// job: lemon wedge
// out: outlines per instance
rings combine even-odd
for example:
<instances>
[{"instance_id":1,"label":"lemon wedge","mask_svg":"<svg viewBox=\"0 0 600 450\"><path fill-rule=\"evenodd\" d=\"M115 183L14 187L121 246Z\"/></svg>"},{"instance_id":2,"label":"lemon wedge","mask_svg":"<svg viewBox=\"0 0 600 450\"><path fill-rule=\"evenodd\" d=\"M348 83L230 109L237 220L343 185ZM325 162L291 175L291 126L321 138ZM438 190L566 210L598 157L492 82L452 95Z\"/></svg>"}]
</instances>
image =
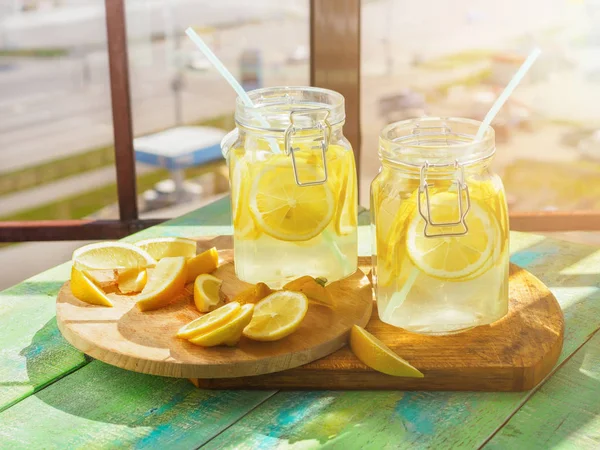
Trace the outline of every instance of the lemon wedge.
<instances>
[{"instance_id":1,"label":"lemon wedge","mask_svg":"<svg viewBox=\"0 0 600 450\"><path fill-rule=\"evenodd\" d=\"M91 304L111 307L114 306L104 292L79 270L73 266L71 270L71 274L70 287L73 294L76 298L84 302Z\"/></svg>"},{"instance_id":2,"label":"lemon wedge","mask_svg":"<svg viewBox=\"0 0 600 450\"><path fill-rule=\"evenodd\" d=\"M302 293L289 291L277 291L266 297L255 305L254 314L252 320L244 330L244 336L257 341L273 341L281 339L289 335L297 330L305 316L308 309L308 301L306 296Z\"/></svg>"},{"instance_id":3,"label":"lemon wedge","mask_svg":"<svg viewBox=\"0 0 600 450\"><path fill-rule=\"evenodd\" d=\"M181 338L188 339L210 332L219 327L232 320L241 310L240 304L236 302L232 302L225 305L192 321L181 328L177 333L177 337Z\"/></svg>"},{"instance_id":4,"label":"lemon wedge","mask_svg":"<svg viewBox=\"0 0 600 450\"><path fill-rule=\"evenodd\" d=\"M194 282L198 275L210 273L218 267L219 259L218 250L214 247L213 247L187 260L187 268L188 270L186 283Z\"/></svg>"},{"instance_id":5,"label":"lemon wedge","mask_svg":"<svg viewBox=\"0 0 600 450\"><path fill-rule=\"evenodd\" d=\"M188 340L194 344L206 347L210 347L220 345L234 346L238 343L242 335L243 329L252 321L253 312L255 305L251 304L247 304L242 306L236 316L221 326L206 333L194 337Z\"/></svg>"},{"instance_id":6,"label":"lemon wedge","mask_svg":"<svg viewBox=\"0 0 600 450\"><path fill-rule=\"evenodd\" d=\"M283 286L283 290L300 292L306 295L309 300L332 308L336 306L332 296L325 286L327 280L323 278L314 278L311 276L304 276L289 282Z\"/></svg>"},{"instance_id":7,"label":"lemon wedge","mask_svg":"<svg viewBox=\"0 0 600 450\"><path fill-rule=\"evenodd\" d=\"M260 282L252 286L236 295L233 299L233 301L238 302L243 305L250 303L255 304L273 292L269 287L269 286L262 282Z\"/></svg>"},{"instance_id":8,"label":"lemon wedge","mask_svg":"<svg viewBox=\"0 0 600 450\"><path fill-rule=\"evenodd\" d=\"M361 327L354 325L350 334L350 347L352 351L360 361L373 369L389 375L405 377L424 378L423 374L395 353L381 341Z\"/></svg>"},{"instance_id":9,"label":"lemon wedge","mask_svg":"<svg viewBox=\"0 0 600 450\"><path fill-rule=\"evenodd\" d=\"M137 293L142 291L147 282L147 271L144 269L140 270L136 269L126 269L126 270L119 272L117 278L117 285L119 292L126 294Z\"/></svg>"},{"instance_id":10,"label":"lemon wedge","mask_svg":"<svg viewBox=\"0 0 600 450\"><path fill-rule=\"evenodd\" d=\"M197 308L200 312L207 312L217 307L221 301L220 288L221 288L222 280L209 274L201 274L196 279L194 285L194 301Z\"/></svg>"},{"instance_id":11,"label":"lemon wedge","mask_svg":"<svg viewBox=\"0 0 600 450\"><path fill-rule=\"evenodd\" d=\"M260 172L254 181L250 195L250 209L257 225L266 233L274 238L286 241L306 241L320 234L331 221L335 209L333 192L327 183L310 186L300 186L296 183L292 166L275 167L269 166ZM316 181L320 176L319 171L306 165L298 165L298 171L299 179L303 182Z\"/></svg>"},{"instance_id":12,"label":"lemon wedge","mask_svg":"<svg viewBox=\"0 0 600 450\"><path fill-rule=\"evenodd\" d=\"M158 262L155 269L150 275L148 281L141 293L134 298L138 307L141 311L147 311L156 309L167 305L177 297L183 291L187 274L186 262L184 257L165 257Z\"/></svg>"},{"instance_id":13,"label":"lemon wedge","mask_svg":"<svg viewBox=\"0 0 600 450\"><path fill-rule=\"evenodd\" d=\"M135 245L146 251L149 255L157 261L165 257L172 257L181 256L189 258L196 256L196 241L190 239L178 237L161 237L159 238L152 238L136 242Z\"/></svg>"},{"instance_id":14,"label":"lemon wedge","mask_svg":"<svg viewBox=\"0 0 600 450\"><path fill-rule=\"evenodd\" d=\"M72 257L73 263L77 269L96 270L142 268L156 265L156 260L142 249L134 245L122 242L100 242L81 247L75 250Z\"/></svg>"},{"instance_id":15,"label":"lemon wedge","mask_svg":"<svg viewBox=\"0 0 600 450\"><path fill-rule=\"evenodd\" d=\"M469 232L462 236L444 236L428 238L424 236L425 220L418 214L414 214L408 226L406 237L406 243L409 257L421 271L433 277L447 280L464 278L478 271L490 257L494 246L497 241L497 227L494 217L487 207L475 199L471 199L471 207L466 217L466 224ZM435 222L452 222L458 220L458 199L456 193L442 192L430 196L431 219ZM428 231L433 234L465 231L461 226L443 228L430 226Z\"/></svg>"}]
</instances>

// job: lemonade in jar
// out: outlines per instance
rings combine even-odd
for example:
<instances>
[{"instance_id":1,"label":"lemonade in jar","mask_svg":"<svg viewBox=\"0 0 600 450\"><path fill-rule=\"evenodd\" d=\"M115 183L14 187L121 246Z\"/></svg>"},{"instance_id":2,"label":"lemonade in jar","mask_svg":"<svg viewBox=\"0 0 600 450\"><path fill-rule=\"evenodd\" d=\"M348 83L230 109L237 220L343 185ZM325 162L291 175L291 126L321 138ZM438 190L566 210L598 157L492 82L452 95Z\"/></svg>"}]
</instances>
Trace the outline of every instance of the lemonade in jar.
<instances>
[{"instance_id":1,"label":"lemonade in jar","mask_svg":"<svg viewBox=\"0 0 600 450\"><path fill-rule=\"evenodd\" d=\"M222 148L229 165L234 236L234 258L236 274L241 280L251 283L264 282L276 289L289 281L304 275L327 278L331 282L351 275L357 269L357 187L356 172L352 148L342 132L345 117L343 96L331 90L308 87L278 87L255 90L248 93L254 106L247 106L238 97L235 116L237 127L223 141Z\"/></svg>"},{"instance_id":2,"label":"lemonade in jar","mask_svg":"<svg viewBox=\"0 0 600 450\"><path fill-rule=\"evenodd\" d=\"M371 186L372 228L373 236L373 270L379 316L382 321L413 332L428 334L447 334L494 322L504 316L508 309L509 234L506 199L501 179L489 169L495 151L494 130L489 126L481 141L473 141L480 123L473 120L454 118L421 118L394 123L383 129L380 138L379 154L383 167Z\"/></svg>"}]
</instances>

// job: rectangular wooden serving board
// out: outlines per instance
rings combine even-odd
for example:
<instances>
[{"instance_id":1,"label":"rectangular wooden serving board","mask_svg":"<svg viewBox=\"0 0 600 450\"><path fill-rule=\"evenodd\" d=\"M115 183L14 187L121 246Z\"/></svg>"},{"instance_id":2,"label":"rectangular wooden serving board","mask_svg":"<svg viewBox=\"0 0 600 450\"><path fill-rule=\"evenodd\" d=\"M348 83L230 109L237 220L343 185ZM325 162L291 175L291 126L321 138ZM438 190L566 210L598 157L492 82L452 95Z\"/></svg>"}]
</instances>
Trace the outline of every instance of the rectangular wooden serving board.
<instances>
[{"instance_id":1,"label":"rectangular wooden serving board","mask_svg":"<svg viewBox=\"0 0 600 450\"><path fill-rule=\"evenodd\" d=\"M372 370L357 359L347 346L328 356L299 367L265 375L235 378L207 379L193 379L194 384L201 388L215 389L360 390L440 390L463 391L521 391L533 388L552 370L562 349L564 327L563 314L554 296L543 283L524 269L511 265L510 269L509 292L510 304L507 316L491 325L477 327L461 333L443 336L425 336L407 332L381 322L374 307L367 329L398 354L424 373L424 378L412 378L394 377ZM361 258L360 263L363 268L367 263Z\"/></svg>"}]
</instances>

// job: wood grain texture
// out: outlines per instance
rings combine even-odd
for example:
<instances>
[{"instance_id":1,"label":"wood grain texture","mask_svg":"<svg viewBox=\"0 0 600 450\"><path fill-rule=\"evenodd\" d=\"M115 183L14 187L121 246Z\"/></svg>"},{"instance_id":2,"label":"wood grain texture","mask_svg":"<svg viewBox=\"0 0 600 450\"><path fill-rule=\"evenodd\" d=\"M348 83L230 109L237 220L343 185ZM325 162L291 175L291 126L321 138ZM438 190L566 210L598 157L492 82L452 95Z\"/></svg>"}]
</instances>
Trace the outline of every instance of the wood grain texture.
<instances>
[{"instance_id":1,"label":"wood grain texture","mask_svg":"<svg viewBox=\"0 0 600 450\"><path fill-rule=\"evenodd\" d=\"M508 422L483 448L488 449L511 449L524 448L532 450L554 448L570 448L579 450L600 448L600 334L597 334L580 349L575 354Z\"/></svg>"},{"instance_id":2,"label":"wood grain texture","mask_svg":"<svg viewBox=\"0 0 600 450\"><path fill-rule=\"evenodd\" d=\"M30 395L51 381L85 364L85 358L81 353L66 343L57 329L54 317L54 298L64 279L68 276L70 265L65 264L27 280L22 283L0 293L0 411Z\"/></svg>"},{"instance_id":3,"label":"wood grain texture","mask_svg":"<svg viewBox=\"0 0 600 450\"><path fill-rule=\"evenodd\" d=\"M465 332L446 336L423 336L398 329L380 321L375 309L367 327L368 330L423 373L425 378L392 377L372 370L359 361L347 346L329 356L295 369L262 376L226 379L199 380L199 386L210 388L307 389L356 389L369 390L380 389L423 390L516 391L528 390L538 384L550 371L558 359L562 346L564 326L562 312L553 295L538 279L519 267L511 265L509 284L510 310L505 318L489 326L481 326ZM363 263L368 258L361 258Z\"/></svg>"},{"instance_id":4,"label":"wood grain texture","mask_svg":"<svg viewBox=\"0 0 600 450\"><path fill-rule=\"evenodd\" d=\"M271 396L274 392L204 391L195 388L188 380L157 377L127 371L95 361L0 414L0 448L5 449L131 449L194 449L233 423L249 411Z\"/></svg>"},{"instance_id":5,"label":"wood grain texture","mask_svg":"<svg viewBox=\"0 0 600 450\"><path fill-rule=\"evenodd\" d=\"M358 269L353 275L328 285L328 290L339 305L334 309L311 303L305 317L297 331L281 340L273 342L257 342L243 337L236 347L221 346L205 348L175 337L178 329L202 315L195 308L192 295L183 295L168 306L155 311L140 312L131 296L108 294L113 304L112 308L87 304L76 299L71 292L69 282L65 283L57 298L57 323L64 337L74 346L92 357L113 365L138 372L173 377L221 378L254 376L293 368L326 356L344 346L353 324L366 325L370 318L373 304L371 283L363 272ZM220 267L212 274L223 280L222 290L230 299L250 286L236 278L234 269L231 236L223 236L218 238L203 238L199 244L202 250L214 245L220 250Z\"/></svg>"},{"instance_id":6,"label":"wood grain texture","mask_svg":"<svg viewBox=\"0 0 600 450\"><path fill-rule=\"evenodd\" d=\"M530 392L499 393L495 392L434 392L364 391L293 392L281 391L209 443L207 449L269 449L295 445L299 448L311 448L324 445L334 448L420 449L473 449L482 444L530 396ZM511 232L512 262L526 268L548 286L562 307L565 319L565 339L559 362L573 353L600 326L600 251L593 247L572 244L525 233ZM569 382L560 387L566 392L573 388Z\"/></svg>"}]
</instances>

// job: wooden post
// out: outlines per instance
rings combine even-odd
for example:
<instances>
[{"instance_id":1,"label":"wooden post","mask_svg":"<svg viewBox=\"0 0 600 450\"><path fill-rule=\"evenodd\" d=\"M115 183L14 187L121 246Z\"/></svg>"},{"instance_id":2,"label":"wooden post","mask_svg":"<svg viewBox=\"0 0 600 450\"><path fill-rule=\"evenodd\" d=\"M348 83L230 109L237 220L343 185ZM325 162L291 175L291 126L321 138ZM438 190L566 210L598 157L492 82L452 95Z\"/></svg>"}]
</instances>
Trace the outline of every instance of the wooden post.
<instances>
[{"instance_id":1,"label":"wooden post","mask_svg":"<svg viewBox=\"0 0 600 450\"><path fill-rule=\"evenodd\" d=\"M107 34L108 40L108 51L110 74L112 109L116 172L118 197L120 217L121 221L133 221L138 219L135 161L133 145L133 139L131 105L129 79L126 24L124 0L105 0Z\"/></svg>"},{"instance_id":2,"label":"wooden post","mask_svg":"<svg viewBox=\"0 0 600 450\"><path fill-rule=\"evenodd\" d=\"M345 96L346 120L344 133L353 146L358 172L360 167L361 136L360 128L360 0L310 0L310 79L311 85L334 90Z\"/></svg>"}]
</instances>

